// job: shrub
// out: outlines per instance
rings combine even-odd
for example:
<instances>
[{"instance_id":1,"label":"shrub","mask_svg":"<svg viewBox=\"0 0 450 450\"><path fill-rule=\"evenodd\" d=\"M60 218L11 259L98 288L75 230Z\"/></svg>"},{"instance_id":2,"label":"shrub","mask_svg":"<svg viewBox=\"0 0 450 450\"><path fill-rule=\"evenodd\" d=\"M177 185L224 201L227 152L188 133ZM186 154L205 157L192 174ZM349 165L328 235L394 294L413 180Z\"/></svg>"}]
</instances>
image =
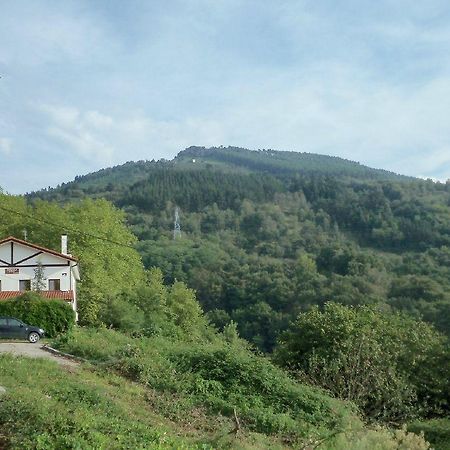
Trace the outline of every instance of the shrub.
<instances>
[{"instance_id":1,"label":"shrub","mask_svg":"<svg viewBox=\"0 0 450 450\"><path fill-rule=\"evenodd\" d=\"M131 338L123 334L104 328L82 328L76 327L71 334L58 338L53 341L53 346L71 354L96 362L104 362L112 359L128 344L132 342Z\"/></svg>"},{"instance_id":2,"label":"shrub","mask_svg":"<svg viewBox=\"0 0 450 450\"><path fill-rule=\"evenodd\" d=\"M411 417L445 413L449 400L447 377L450 358L446 338L434 330L432 326L400 314L384 314L371 307L352 308L328 302L322 312L318 307L300 315L295 323L282 336L274 358L278 363L297 372L300 378L324 387L338 397L356 403L369 419L397 422Z\"/></svg>"},{"instance_id":3,"label":"shrub","mask_svg":"<svg viewBox=\"0 0 450 450\"><path fill-rule=\"evenodd\" d=\"M377 427L373 429L362 429L356 432L342 433L328 443L317 448L331 450L426 450L430 449L429 443L425 440L423 436L406 431L405 427L395 430L390 430L385 428Z\"/></svg>"},{"instance_id":4,"label":"shrub","mask_svg":"<svg viewBox=\"0 0 450 450\"><path fill-rule=\"evenodd\" d=\"M303 434L309 427L323 428L344 428L350 412L349 406L331 398L319 390L296 382L287 376L283 371L276 367L266 358L252 353L244 348L220 342L201 345L175 345L166 350L166 356L174 366L177 373L188 373L192 376L184 388L203 402L225 414L230 414L235 406L240 414L250 427L257 431L270 434L275 433Z\"/></svg>"},{"instance_id":5,"label":"shrub","mask_svg":"<svg viewBox=\"0 0 450 450\"><path fill-rule=\"evenodd\" d=\"M248 431L264 433L282 441L284 445L279 447L312 448L327 450L389 450L425 450L429 447L422 437L402 430L391 431L380 427L368 430L355 414L351 405L331 398L318 388L302 385L291 378L265 358L248 351L239 339L234 336L230 343L219 337L211 342L186 342L162 337L134 338L110 329L97 330L77 328L64 343L59 339L59 348L74 354L101 362L108 374L119 373L149 388L151 405L164 408L164 415L174 421L187 420L191 428L191 411L206 411L214 423L220 423L220 417L233 418L235 408L243 430L242 435L249 435ZM240 448L234 437L232 444L222 445L217 441L213 448ZM259 446L255 445L248 448L269 448L266 441ZM262 435L250 433L253 437Z\"/></svg>"},{"instance_id":6,"label":"shrub","mask_svg":"<svg viewBox=\"0 0 450 450\"><path fill-rule=\"evenodd\" d=\"M144 314L142 310L136 306L118 297L111 299L108 303L104 304L100 312L100 319L108 327L130 332L139 330L143 328L145 319L144 318Z\"/></svg>"},{"instance_id":7,"label":"shrub","mask_svg":"<svg viewBox=\"0 0 450 450\"><path fill-rule=\"evenodd\" d=\"M44 299L34 292L28 292L14 299L0 302L0 315L14 317L30 325L40 327L44 329L47 337L54 337L60 334L65 333L71 329L75 322L75 314L70 305L63 301L57 300L48 300Z\"/></svg>"},{"instance_id":8,"label":"shrub","mask_svg":"<svg viewBox=\"0 0 450 450\"><path fill-rule=\"evenodd\" d=\"M424 421L417 421L408 425L408 431L416 433L424 433L426 439L432 444L434 449L439 450L450 450L450 418L445 418L441 419L435 419Z\"/></svg>"}]
</instances>

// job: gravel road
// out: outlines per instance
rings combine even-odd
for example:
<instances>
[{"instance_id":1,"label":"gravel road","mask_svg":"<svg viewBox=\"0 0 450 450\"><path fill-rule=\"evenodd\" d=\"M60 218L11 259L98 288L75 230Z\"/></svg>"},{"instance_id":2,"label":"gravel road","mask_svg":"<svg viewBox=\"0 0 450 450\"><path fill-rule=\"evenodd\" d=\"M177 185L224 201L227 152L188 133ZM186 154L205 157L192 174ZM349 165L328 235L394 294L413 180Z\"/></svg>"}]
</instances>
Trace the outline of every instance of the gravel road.
<instances>
[{"instance_id":1,"label":"gravel road","mask_svg":"<svg viewBox=\"0 0 450 450\"><path fill-rule=\"evenodd\" d=\"M0 341L0 353L10 353L14 355L25 356L29 357L42 358L46 358L55 361L61 365L75 367L79 365L79 363L63 357L55 355L44 350L40 344L35 344L19 342L12 342Z\"/></svg>"}]
</instances>

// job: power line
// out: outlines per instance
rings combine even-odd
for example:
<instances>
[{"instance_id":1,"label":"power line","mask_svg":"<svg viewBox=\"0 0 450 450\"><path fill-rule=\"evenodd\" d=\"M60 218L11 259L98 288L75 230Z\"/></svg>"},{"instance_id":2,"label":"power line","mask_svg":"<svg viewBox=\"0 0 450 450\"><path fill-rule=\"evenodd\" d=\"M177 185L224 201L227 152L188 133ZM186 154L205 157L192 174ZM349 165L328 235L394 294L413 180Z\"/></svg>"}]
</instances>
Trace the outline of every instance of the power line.
<instances>
[{"instance_id":1,"label":"power line","mask_svg":"<svg viewBox=\"0 0 450 450\"><path fill-rule=\"evenodd\" d=\"M76 234L86 236L106 242L116 245L128 248L135 249L135 247L130 245L121 243L108 238L92 234L87 232L81 231L71 227L66 226L68 225L57 224L43 219L37 218L25 213L23 213L0 206L0 210L1 210L23 217L55 227L64 229Z\"/></svg>"}]
</instances>

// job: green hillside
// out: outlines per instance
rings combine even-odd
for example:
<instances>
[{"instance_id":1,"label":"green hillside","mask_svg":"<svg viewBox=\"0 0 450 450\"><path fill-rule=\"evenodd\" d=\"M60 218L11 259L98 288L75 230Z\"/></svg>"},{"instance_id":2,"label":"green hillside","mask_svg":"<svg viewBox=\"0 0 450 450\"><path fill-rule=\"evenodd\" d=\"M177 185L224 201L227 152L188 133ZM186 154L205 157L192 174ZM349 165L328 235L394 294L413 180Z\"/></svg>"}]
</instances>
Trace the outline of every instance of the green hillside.
<instances>
[{"instance_id":1,"label":"green hillside","mask_svg":"<svg viewBox=\"0 0 450 450\"><path fill-rule=\"evenodd\" d=\"M162 267L167 283L180 279L196 290L200 301L214 323L221 327L230 320L237 322L241 334L266 352L272 349L279 334L298 313L331 300L346 304L379 304L395 310L402 310L431 322L446 334L450 334L449 316L450 300L450 185L404 177L385 171L373 169L340 158L293 152L257 151L235 148L215 148L191 147L179 153L173 161L133 162L80 177L55 189L45 190L29 195L30 202L38 198L65 203L86 198L106 198L124 211L131 229L139 240L137 246L146 267ZM172 241L175 206L180 208L182 239Z\"/></svg>"}]
</instances>

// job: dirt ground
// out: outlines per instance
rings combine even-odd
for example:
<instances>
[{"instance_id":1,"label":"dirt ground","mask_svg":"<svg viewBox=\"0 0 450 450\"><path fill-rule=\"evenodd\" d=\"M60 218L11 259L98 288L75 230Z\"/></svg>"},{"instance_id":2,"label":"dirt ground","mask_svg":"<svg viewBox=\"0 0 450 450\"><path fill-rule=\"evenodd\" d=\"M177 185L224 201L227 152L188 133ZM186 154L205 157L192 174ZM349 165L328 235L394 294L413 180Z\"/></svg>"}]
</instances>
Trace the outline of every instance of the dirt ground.
<instances>
[{"instance_id":1,"label":"dirt ground","mask_svg":"<svg viewBox=\"0 0 450 450\"><path fill-rule=\"evenodd\" d=\"M14 355L24 356L38 358L46 358L55 361L59 364L65 366L75 367L79 365L79 363L70 359L55 355L43 349L41 344L34 344L22 342L0 341L0 353L10 353Z\"/></svg>"}]
</instances>

